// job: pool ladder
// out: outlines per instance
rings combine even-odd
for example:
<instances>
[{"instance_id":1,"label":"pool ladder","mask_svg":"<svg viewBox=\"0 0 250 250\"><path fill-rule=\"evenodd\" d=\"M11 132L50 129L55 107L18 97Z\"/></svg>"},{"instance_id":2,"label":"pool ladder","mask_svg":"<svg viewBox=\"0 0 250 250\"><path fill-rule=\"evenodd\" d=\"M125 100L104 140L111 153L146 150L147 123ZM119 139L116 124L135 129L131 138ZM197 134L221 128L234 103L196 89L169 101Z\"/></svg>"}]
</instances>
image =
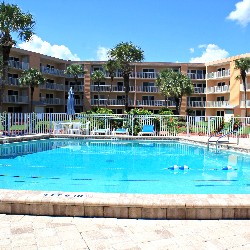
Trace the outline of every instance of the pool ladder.
<instances>
[{"instance_id":1,"label":"pool ladder","mask_svg":"<svg viewBox=\"0 0 250 250\"><path fill-rule=\"evenodd\" d=\"M234 131L230 131L226 133L225 133L218 137L215 137L219 134L221 134L221 132L216 133L212 135L208 138L207 149L208 151L210 147L210 143L215 143L215 152L218 153L219 144L225 143L229 143L229 135L234 134L236 134L237 138L237 146L239 143L239 135L237 130L232 130ZM227 137L227 140L220 141L221 138L225 138L223 137ZM214 136L215 138L214 140Z\"/></svg>"}]
</instances>

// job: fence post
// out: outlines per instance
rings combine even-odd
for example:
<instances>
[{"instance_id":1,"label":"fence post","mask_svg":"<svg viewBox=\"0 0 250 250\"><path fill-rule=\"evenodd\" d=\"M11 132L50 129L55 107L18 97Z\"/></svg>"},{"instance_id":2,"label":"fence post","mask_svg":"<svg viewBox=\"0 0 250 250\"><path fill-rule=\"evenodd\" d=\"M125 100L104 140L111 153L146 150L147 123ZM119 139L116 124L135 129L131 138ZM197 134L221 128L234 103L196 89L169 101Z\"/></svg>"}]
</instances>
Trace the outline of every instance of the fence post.
<instances>
[{"instance_id":1,"label":"fence post","mask_svg":"<svg viewBox=\"0 0 250 250\"><path fill-rule=\"evenodd\" d=\"M190 133L189 128L190 130L189 125L189 116L186 116L186 123L187 133L187 137L190 137Z\"/></svg>"},{"instance_id":2,"label":"fence post","mask_svg":"<svg viewBox=\"0 0 250 250\"><path fill-rule=\"evenodd\" d=\"M210 116L208 116L208 125L207 132L208 134L206 135L210 136L210 132L211 134L210 129Z\"/></svg>"}]
</instances>

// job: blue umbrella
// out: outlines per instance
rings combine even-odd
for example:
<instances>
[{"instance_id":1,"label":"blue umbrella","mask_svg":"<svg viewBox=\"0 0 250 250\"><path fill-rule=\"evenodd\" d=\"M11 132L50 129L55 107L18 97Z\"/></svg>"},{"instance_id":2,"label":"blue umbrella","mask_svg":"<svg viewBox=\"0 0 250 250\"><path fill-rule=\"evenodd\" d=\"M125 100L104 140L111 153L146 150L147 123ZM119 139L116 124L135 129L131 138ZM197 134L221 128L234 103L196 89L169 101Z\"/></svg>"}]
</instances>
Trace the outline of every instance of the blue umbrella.
<instances>
[{"instance_id":1,"label":"blue umbrella","mask_svg":"<svg viewBox=\"0 0 250 250\"><path fill-rule=\"evenodd\" d=\"M70 89L68 93L67 109L67 115L70 115L70 123L72 118L71 116L75 114L74 105L74 94L71 86Z\"/></svg>"}]
</instances>

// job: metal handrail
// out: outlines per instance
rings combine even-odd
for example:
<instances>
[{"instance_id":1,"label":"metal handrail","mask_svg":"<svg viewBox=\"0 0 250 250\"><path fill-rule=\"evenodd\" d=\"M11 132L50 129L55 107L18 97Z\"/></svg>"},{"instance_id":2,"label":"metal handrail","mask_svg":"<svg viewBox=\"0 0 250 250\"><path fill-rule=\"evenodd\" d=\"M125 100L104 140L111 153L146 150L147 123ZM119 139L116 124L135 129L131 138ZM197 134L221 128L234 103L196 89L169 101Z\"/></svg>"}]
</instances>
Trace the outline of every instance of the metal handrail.
<instances>
[{"instance_id":1,"label":"metal handrail","mask_svg":"<svg viewBox=\"0 0 250 250\"><path fill-rule=\"evenodd\" d=\"M215 142L216 144L216 154L218 151L218 144L220 139L227 136L228 138L227 144L229 141L229 136L230 134L234 134L234 132L237 136L237 146L239 143L239 137L238 130L231 130L233 131L229 131L229 132L222 135L217 138L218 139L214 141L210 141L211 138L221 133L221 131L214 134L209 137L208 140L207 148L209 151L209 142ZM223 141L224 143L226 142L224 141Z\"/></svg>"}]
</instances>

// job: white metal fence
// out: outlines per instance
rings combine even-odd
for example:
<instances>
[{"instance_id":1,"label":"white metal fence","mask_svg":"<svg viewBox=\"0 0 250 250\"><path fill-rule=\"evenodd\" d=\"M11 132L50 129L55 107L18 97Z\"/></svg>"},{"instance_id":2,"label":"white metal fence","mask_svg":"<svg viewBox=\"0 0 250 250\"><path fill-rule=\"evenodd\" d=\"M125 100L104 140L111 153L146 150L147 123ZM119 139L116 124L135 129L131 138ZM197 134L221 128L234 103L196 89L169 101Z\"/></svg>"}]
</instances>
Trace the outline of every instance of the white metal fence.
<instances>
[{"instance_id":1,"label":"white metal fence","mask_svg":"<svg viewBox=\"0 0 250 250\"><path fill-rule=\"evenodd\" d=\"M48 134L53 133L55 122L81 122L83 125L89 122L89 130L90 132L95 129L108 129L111 131L119 127L128 128L130 135L137 135L142 129L144 125L154 125L155 132L156 136L176 136L181 135L185 136L200 135L205 135L210 136L221 131L225 133L233 130L237 130L240 137L250 138L250 117L232 117L231 120L226 121L224 117L216 116L183 116L151 115L103 114L84 114L82 113L76 114L71 117L64 113L2 113L0 116L0 130L4 136L12 136L34 134Z\"/></svg>"}]
</instances>

